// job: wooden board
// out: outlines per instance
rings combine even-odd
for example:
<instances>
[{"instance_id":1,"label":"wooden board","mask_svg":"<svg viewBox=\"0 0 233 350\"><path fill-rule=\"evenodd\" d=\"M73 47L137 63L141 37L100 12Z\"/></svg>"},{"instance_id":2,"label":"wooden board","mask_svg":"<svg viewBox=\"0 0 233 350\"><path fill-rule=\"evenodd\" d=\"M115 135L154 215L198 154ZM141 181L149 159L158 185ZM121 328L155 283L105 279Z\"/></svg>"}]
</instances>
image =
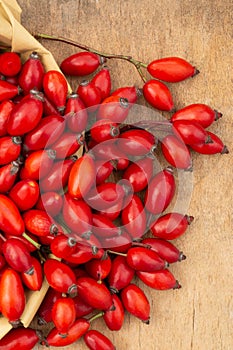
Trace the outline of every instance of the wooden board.
<instances>
[{"instance_id":1,"label":"wooden board","mask_svg":"<svg viewBox=\"0 0 233 350\"><path fill-rule=\"evenodd\" d=\"M228 146L231 154L210 156L193 155L194 163L192 198L187 212L194 216L195 220L185 236L176 240L176 245L186 253L187 260L171 268L182 285L182 290L161 292L145 289L152 306L151 321L149 327L132 317L126 316L124 328L118 333L108 331L101 320L94 325L112 339L118 350L202 350L206 349L217 350L231 350L233 346L233 337L232 333L233 319L232 281L233 277L232 258L232 197L233 193L232 178L232 124L232 84L233 80L232 67L233 47L232 43L233 31L233 1L202 0L197 2L172 0L165 1L153 0L112 0L88 0L82 1L68 0L43 0L39 1L19 0L22 10L22 22L31 33L44 32L56 35L62 35L109 53L127 54L146 62L166 56L179 56L185 58L197 67L202 72L193 79L171 86L177 109L194 102L206 103L223 112L223 118L210 127L211 131L216 132ZM142 87L142 83L134 68L127 63L113 60L108 62L113 80L113 88L135 84ZM60 44L43 41L44 46L50 49L59 63L66 55L76 52L73 48ZM87 348L80 340L77 345L67 347L68 350ZM73 84L77 86L78 79Z\"/></svg>"}]
</instances>

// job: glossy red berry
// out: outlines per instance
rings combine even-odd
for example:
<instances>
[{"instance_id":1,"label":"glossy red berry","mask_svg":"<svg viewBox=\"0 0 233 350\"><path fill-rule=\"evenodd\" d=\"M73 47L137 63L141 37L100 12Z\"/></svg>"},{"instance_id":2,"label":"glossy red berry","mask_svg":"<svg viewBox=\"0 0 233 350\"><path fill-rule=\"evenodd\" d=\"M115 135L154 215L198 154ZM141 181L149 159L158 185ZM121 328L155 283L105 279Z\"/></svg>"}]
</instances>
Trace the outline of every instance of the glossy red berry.
<instances>
[{"instance_id":1,"label":"glossy red berry","mask_svg":"<svg viewBox=\"0 0 233 350\"><path fill-rule=\"evenodd\" d=\"M122 178L129 181L131 185L133 188L134 192L139 192L145 189L148 185L153 173L153 161L150 157L146 157L131 163L124 172Z\"/></svg>"},{"instance_id":2,"label":"glossy red berry","mask_svg":"<svg viewBox=\"0 0 233 350\"><path fill-rule=\"evenodd\" d=\"M19 236L23 234L25 230L25 227L24 222L17 207L13 201L11 199L4 195L0 194L0 229L6 234Z\"/></svg>"},{"instance_id":3,"label":"glossy red berry","mask_svg":"<svg viewBox=\"0 0 233 350\"><path fill-rule=\"evenodd\" d=\"M187 61L179 57L165 57L167 58L158 59L151 62L149 64L147 67L148 72L155 78L161 80L168 82L173 82L173 83L182 81L199 73L199 71Z\"/></svg>"},{"instance_id":4,"label":"glossy red berry","mask_svg":"<svg viewBox=\"0 0 233 350\"><path fill-rule=\"evenodd\" d=\"M126 98L130 104L132 104L136 103L138 96L139 94L140 96L139 90L134 86L124 86L126 87L121 87L115 90L111 93L111 96L118 96L124 98Z\"/></svg>"},{"instance_id":5,"label":"glossy red berry","mask_svg":"<svg viewBox=\"0 0 233 350\"><path fill-rule=\"evenodd\" d=\"M142 243L149 246L153 250L163 259L167 261L169 263L174 263L178 261L181 261L186 259L186 257L175 245L168 241L164 239L154 238L146 238L141 241L141 243Z\"/></svg>"},{"instance_id":6,"label":"glossy red berry","mask_svg":"<svg viewBox=\"0 0 233 350\"><path fill-rule=\"evenodd\" d=\"M23 215L24 222L26 227L28 231L37 236L46 236L50 234L55 235L55 236L59 233L59 228L52 219L46 212L47 211L36 209L31 209L29 210L24 212Z\"/></svg>"},{"instance_id":7,"label":"glossy red berry","mask_svg":"<svg viewBox=\"0 0 233 350\"><path fill-rule=\"evenodd\" d=\"M135 270L131 267L128 264L125 256L120 256L120 255L113 259L112 264L111 270L108 277L108 283L110 287L109 287L112 292L115 293L119 292L119 291L130 284L135 274Z\"/></svg>"},{"instance_id":8,"label":"glossy red berry","mask_svg":"<svg viewBox=\"0 0 233 350\"><path fill-rule=\"evenodd\" d=\"M32 258L28 250L26 245L21 241L15 238L8 238L4 243L2 249L5 258L9 266L15 270L15 271L24 273L29 274L33 274L34 271L32 263Z\"/></svg>"},{"instance_id":9,"label":"glossy red berry","mask_svg":"<svg viewBox=\"0 0 233 350\"><path fill-rule=\"evenodd\" d=\"M20 93L20 89L16 86L15 85L3 80L0 80L0 102L11 99L18 95Z\"/></svg>"},{"instance_id":10,"label":"glossy red berry","mask_svg":"<svg viewBox=\"0 0 233 350\"><path fill-rule=\"evenodd\" d=\"M57 327L52 328L47 336L46 341L45 343L50 346L61 347L63 347L74 343L84 335L88 330L90 326L90 322L84 318L80 318L79 320L78 318L70 328L66 336L66 337L61 336L59 331L55 328Z\"/></svg>"},{"instance_id":11,"label":"glossy red berry","mask_svg":"<svg viewBox=\"0 0 233 350\"><path fill-rule=\"evenodd\" d=\"M155 108L159 110L166 111L171 111L174 107L173 99L170 91L167 86L163 83L157 80L152 79L146 82L143 87L143 93L144 97L149 104Z\"/></svg>"},{"instance_id":12,"label":"glossy red berry","mask_svg":"<svg viewBox=\"0 0 233 350\"><path fill-rule=\"evenodd\" d=\"M37 330L30 328L25 328L21 326L22 327L14 328L16 329L11 329L0 341L0 350L15 350L13 349L22 350L30 350L34 348L39 341L40 339L40 334Z\"/></svg>"},{"instance_id":13,"label":"glossy red berry","mask_svg":"<svg viewBox=\"0 0 233 350\"><path fill-rule=\"evenodd\" d=\"M88 192L94 183L96 170L95 168L95 164L93 158L88 154L86 154L81 157L75 161L70 172L68 183L68 191L71 197L80 199L85 197Z\"/></svg>"},{"instance_id":14,"label":"glossy red berry","mask_svg":"<svg viewBox=\"0 0 233 350\"><path fill-rule=\"evenodd\" d=\"M112 266L111 260L109 256L105 257L107 258L98 259L94 259L90 261L89 261L85 264L85 268L88 274L95 279L100 282L106 278L109 274L111 269L111 264Z\"/></svg>"},{"instance_id":15,"label":"glossy red berry","mask_svg":"<svg viewBox=\"0 0 233 350\"><path fill-rule=\"evenodd\" d=\"M7 134L7 122L11 112L12 111L14 107L14 103L13 102L9 100L4 100L6 101L1 102L0 107L0 137L2 136L6 136Z\"/></svg>"},{"instance_id":16,"label":"glossy red berry","mask_svg":"<svg viewBox=\"0 0 233 350\"><path fill-rule=\"evenodd\" d=\"M20 276L18 272L11 268L7 268L3 273L0 280L0 301L1 311L3 315L7 318L12 325L18 325L21 316L24 310L26 304L24 291Z\"/></svg>"},{"instance_id":17,"label":"glossy red berry","mask_svg":"<svg viewBox=\"0 0 233 350\"><path fill-rule=\"evenodd\" d=\"M72 298L68 297L64 297L56 300L52 308L52 319L55 326L61 335L65 336L68 332L70 328L74 323L76 318L76 315L75 304Z\"/></svg>"},{"instance_id":18,"label":"glossy red berry","mask_svg":"<svg viewBox=\"0 0 233 350\"><path fill-rule=\"evenodd\" d=\"M172 240L179 237L185 233L187 229L189 224L193 221L194 218L192 216L184 215L180 213L172 212L174 213L168 213L160 217L153 222L150 226L151 231L154 236L157 237L169 240Z\"/></svg>"},{"instance_id":19,"label":"glossy red berry","mask_svg":"<svg viewBox=\"0 0 233 350\"><path fill-rule=\"evenodd\" d=\"M154 250L142 247L133 247L128 250L126 260L129 266L138 271L144 271L151 272L164 269L167 265L167 264Z\"/></svg>"},{"instance_id":20,"label":"glossy red berry","mask_svg":"<svg viewBox=\"0 0 233 350\"><path fill-rule=\"evenodd\" d=\"M64 293L66 293L70 295L75 296L77 292L76 278L74 273L71 268L62 262L52 259L47 259L45 263L44 264L44 270L45 276L50 286L59 292Z\"/></svg>"},{"instance_id":21,"label":"glossy red berry","mask_svg":"<svg viewBox=\"0 0 233 350\"><path fill-rule=\"evenodd\" d=\"M174 122L180 120L187 120L196 122L200 124L203 128L207 128L208 127L216 120L217 120L222 117L221 113L213 109L207 105L206 104L196 103L197 104L192 104L180 109L176 112L175 112L171 118L171 122Z\"/></svg>"},{"instance_id":22,"label":"glossy red berry","mask_svg":"<svg viewBox=\"0 0 233 350\"><path fill-rule=\"evenodd\" d=\"M7 76L11 77L16 75L20 72L21 66L21 62L20 57L17 53L13 52L5 52L0 55L0 73L6 76Z\"/></svg>"},{"instance_id":23,"label":"glossy red berry","mask_svg":"<svg viewBox=\"0 0 233 350\"><path fill-rule=\"evenodd\" d=\"M97 116L96 115L97 120L104 119L108 119L112 121L113 122L119 123L123 123L126 119L128 115L129 111L129 103L127 99L117 95L115 96L110 96L104 99L100 105L98 109Z\"/></svg>"},{"instance_id":24,"label":"glossy red berry","mask_svg":"<svg viewBox=\"0 0 233 350\"><path fill-rule=\"evenodd\" d=\"M198 123L193 121L182 120L178 120L178 121L173 122L173 131L178 134L178 136L182 138L183 142L187 145L190 145L198 143L207 143L211 142L211 140L208 134L204 128Z\"/></svg>"},{"instance_id":25,"label":"glossy red berry","mask_svg":"<svg viewBox=\"0 0 233 350\"><path fill-rule=\"evenodd\" d=\"M108 218L96 213L94 213L93 216L93 222L92 231L97 237L102 238L113 237L121 234L121 232L120 228L113 223L113 221Z\"/></svg>"},{"instance_id":26,"label":"glossy red berry","mask_svg":"<svg viewBox=\"0 0 233 350\"><path fill-rule=\"evenodd\" d=\"M49 70L51 71L46 72L43 78L43 86L44 92L45 94L48 98L56 107L59 111L64 109L65 108L66 100L68 92L68 85L66 80L63 74L58 71L54 70Z\"/></svg>"},{"instance_id":27,"label":"glossy red berry","mask_svg":"<svg viewBox=\"0 0 233 350\"><path fill-rule=\"evenodd\" d=\"M176 186L174 177L173 172L170 168L167 168L162 171L158 172L151 180L147 189L145 199L145 207L149 212L154 214L158 214L164 211L168 206L171 202L175 193Z\"/></svg>"},{"instance_id":28,"label":"glossy red berry","mask_svg":"<svg viewBox=\"0 0 233 350\"><path fill-rule=\"evenodd\" d=\"M99 72L95 74L91 81L95 86L96 87L100 90L101 94L101 100L105 99L106 98L110 95L111 89L111 79L110 75L109 70L108 68L104 66Z\"/></svg>"},{"instance_id":29,"label":"glossy red berry","mask_svg":"<svg viewBox=\"0 0 233 350\"><path fill-rule=\"evenodd\" d=\"M50 287L49 288L39 308L37 313L38 319L38 324L41 325L46 324L52 321L52 308L54 304L57 299L61 298L62 294L62 293L57 291L54 289Z\"/></svg>"},{"instance_id":30,"label":"glossy red berry","mask_svg":"<svg viewBox=\"0 0 233 350\"><path fill-rule=\"evenodd\" d=\"M18 161L14 161L10 163L1 167L0 168L0 193L6 193L11 189L15 182L17 178L18 173L20 169L20 165L16 162Z\"/></svg>"},{"instance_id":31,"label":"glossy red berry","mask_svg":"<svg viewBox=\"0 0 233 350\"><path fill-rule=\"evenodd\" d=\"M92 73L99 67L100 63L103 63L101 57L94 53L90 52L79 52L70 56L63 60L60 66L60 67L64 74L74 76L83 76L88 75Z\"/></svg>"},{"instance_id":32,"label":"glossy red berry","mask_svg":"<svg viewBox=\"0 0 233 350\"><path fill-rule=\"evenodd\" d=\"M83 135L78 133L73 133L66 131L68 132L63 133L61 136L51 147L56 153L56 159L64 159L69 157L75 154L80 148L83 144Z\"/></svg>"},{"instance_id":33,"label":"glossy red berry","mask_svg":"<svg viewBox=\"0 0 233 350\"><path fill-rule=\"evenodd\" d=\"M159 290L177 289L181 288L181 286L174 276L167 268L163 270L152 272L147 272L137 271L137 275L143 283L150 287L151 288Z\"/></svg>"},{"instance_id":34,"label":"glossy red berry","mask_svg":"<svg viewBox=\"0 0 233 350\"><path fill-rule=\"evenodd\" d=\"M90 109L93 113L98 107L98 106L101 102L101 92L91 81L85 80L81 82L77 89L77 93L85 104L86 108L90 108Z\"/></svg>"},{"instance_id":35,"label":"glossy red berry","mask_svg":"<svg viewBox=\"0 0 233 350\"><path fill-rule=\"evenodd\" d=\"M25 180L22 180L17 182L11 189L9 193L9 197L12 199L19 209L19 210L24 211L32 208L36 203L39 197L39 186L37 182L33 180L27 180L29 179Z\"/></svg>"},{"instance_id":36,"label":"glossy red berry","mask_svg":"<svg viewBox=\"0 0 233 350\"><path fill-rule=\"evenodd\" d=\"M86 127L88 119L88 116L86 108L82 100L78 94L74 93L73 93L68 96L68 97L65 110L64 113L64 117L66 121L67 126L69 130L73 132L80 133L84 131Z\"/></svg>"},{"instance_id":37,"label":"glossy red berry","mask_svg":"<svg viewBox=\"0 0 233 350\"><path fill-rule=\"evenodd\" d=\"M110 340L110 339L98 331L94 330L90 330L85 333L84 338L85 343L90 350L107 350L105 349L112 350L116 350L116 348Z\"/></svg>"},{"instance_id":38,"label":"glossy red berry","mask_svg":"<svg viewBox=\"0 0 233 350\"><path fill-rule=\"evenodd\" d=\"M13 109L8 119L7 124L7 130L8 134L14 136L18 136L23 135L29 132L37 126L40 121L42 117L43 112L43 108L42 97L38 93L31 90L31 93L23 98Z\"/></svg>"},{"instance_id":39,"label":"glossy red berry","mask_svg":"<svg viewBox=\"0 0 233 350\"><path fill-rule=\"evenodd\" d=\"M153 134L152 134L146 130L140 129L133 129L121 133L117 142L117 143L119 147L125 154L129 154L135 156L141 156L146 154L150 152L150 151L153 152L157 142Z\"/></svg>"},{"instance_id":40,"label":"glossy red berry","mask_svg":"<svg viewBox=\"0 0 233 350\"><path fill-rule=\"evenodd\" d=\"M112 297L113 304L115 308L114 310L109 310L105 311L103 318L108 328L113 331L117 331L121 329L123 325L124 321L124 308L122 303L120 299L117 294L113 294Z\"/></svg>"},{"instance_id":41,"label":"glossy red berry","mask_svg":"<svg viewBox=\"0 0 233 350\"><path fill-rule=\"evenodd\" d=\"M1 151L0 156L0 165L4 165L16 160L19 156L21 152L21 147L22 141L21 137L19 137L13 136L15 137L8 136L4 136L0 138L0 147Z\"/></svg>"},{"instance_id":42,"label":"glossy red berry","mask_svg":"<svg viewBox=\"0 0 233 350\"><path fill-rule=\"evenodd\" d=\"M150 314L150 305L148 300L144 292L136 285L132 283L126 287L121 291L121 299L124 306L127 311L144 322L144 323L149 324Z\"/></svg>"},{"instance_id":43,"label":"glossy red berry","mask_svg":"<svg viewBox=\"0 0 233 350\"><path fill-rule=\"evenodd\" d=\"M172 135L168 135L162 139L161 144L162 152L166 160L173 166L179 169L192 170L192 162L190 152L188 148L182 140L176 136L171 134Z\"/></svg>"},{"instance_id":44,"label":"glossy red berry","mask_svg":"<svg viewBox=\"0 0 233 350\"><path fill-rule=\"evenodd\" d=\"M103 310L107 310L111 308L113 304L111 294L110 292L103 282L101 283L90 277L81 277L77 279L77 284L78 292L82 299L91 306L97 309Z\"/></svg>"},{"instance_id":45,"label":"glossy red berry","mask_svg":"<svg viewBox=\"0 0 233 350\"><path fill-rule=\"evenodd\" d=\"M28 150L39 150L44 148L48 148L58 139L59 139L63 132L65 128L65 122L63 117L55 115L51 115L46 117L42 118L38 125L32 131L28 133L27 134L24 139L24 146Z\"/></svg>"},{"instance_id":46,"label":"glossy red berry","mask_svg":"<svg viewBox=\"0 0 233 350\"><path fill-rule=\"evenodd\" d=\"M94 311L94 308L89 305L85 302L84 301L78 294L77 296L73 298L75 305L76 314L76 318L80 318L86 316L90 314Z\"/></svg>"},{"instance_id":47,"label":"glossy red berry","mask_svg":"<svg viewBox=\"0 0 233 350\"><path fill-rule=\"evenodd\" d=\"M43 281L43 275L42 266L40 262L34 257L32 255L31 260L31 262L33 270L33 274L23 273L21 273L21 278L25 286L31 290L35 291L39 291L41 288Z\"/></svg>"},{"instance_id":48,"label":"glossy red berry","mask_svg":"<svg viewBox=\"0 0 233 350\"><path fill-rule=\"evenodd\" d=\"M52 217L54 217L58 215L61 211L63 204L63 199L61 195L59 193L55 192L48 192L41 194L41 195L39 199L36 204L36 209L44 210Z\"/></svg>"},{"instance_id":49,"label":"glossy red berry","mask_svg":"<svg viewBox=\"0 0 233 350\"><path fill-rule=\"evenodd\" d=\"M129 233L132 238L132 240L135 239L141 238L146 231L146 213L144 207L144 206L140 197L135 194L134 194L127 205L123 208L121 214L121 218L122 224L125 230Z\"/></svg>"},{"instance_id":50,"label":"glossy red berry","mask_svg":"<svg viewBox=\"0 0 233 350\"><path fill-rule=\"evenodd\" d=\"M96 185L98 185L104 182L112 173L114 169L114 163L110 161L105 162L101 160L97 161L95 161L96 173Z\"/></svg>"},{"instance_id":51,"label":"glossy red berry","mask_svg":"<svg viewBox=\"0 0 233 350\"><path fill-rule=\"evenodd\" d=\"M113 139L118 137L120 133L119 127L117 123L111 122L113 121L106 119L102 119L104 120L99 120L92 125L90 130L90 134L93 140L97 142L98 143L103 142L107 140Z\"/></svg>"},{"instance_id":52,"label":"glossy red berry","mask_svg":"<svg viewBox=\"0 0 233 350\"><path fill-rule=\"evenodd\" d=\"M209 131L208 132L207 131L208 135L211 138L212 142L210 143L204 143L192 144L191 147L194 151L203 154L208 154L206 155L221 153L221 154L225 154L229 153L227 146L223 144L223 142L218 136L213 133Z\"/></svg>"},{"instance_id":53,"label":"glossy red berry","mask_svg":"<svg viewBox=\"0 0 233 350\"><path fill-rule=\"evenodd\" d=\"M32 52L30 56L25 63L24 63L20 72L19 79L19 84L25 94L29 92L30 90L35 88L40 91L42 88L43 77L45 72L43 65L37 52Z\"/></svg>"}]
</instances>

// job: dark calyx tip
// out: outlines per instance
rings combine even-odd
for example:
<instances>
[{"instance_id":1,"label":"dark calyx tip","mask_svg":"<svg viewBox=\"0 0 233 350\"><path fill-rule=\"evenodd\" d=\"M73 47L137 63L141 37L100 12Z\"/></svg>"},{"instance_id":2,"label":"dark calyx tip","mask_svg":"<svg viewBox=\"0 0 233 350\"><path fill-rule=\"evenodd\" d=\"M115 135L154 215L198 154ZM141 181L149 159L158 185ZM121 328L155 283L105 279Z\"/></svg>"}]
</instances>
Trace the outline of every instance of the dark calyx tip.
<instances>
[{"instance_id":1,"label":"dark calyx tip","mask_svg":"<svg viewBox=\"0 0 233 350\"><path fill-rule=\"evenodd\" d=\"M194 77L199 74L200 74L200 69L199 71L196 67L194 70L194 74L191 76Z\"/></svg>"},{"instance_id":2,"label":"dark calyx tip","mask_svg":"<svg viewBox=\"0 0 233 350\"><path fill-rule=\"evenodd\" d=\"M186 260L186 255L184 255L182 251L179 253L179 257L178 261L181 261Z\"/></svg>"},{"instance_id":3,"label":"dark calyx tip","mask_svg":"<svg viewBox=\"0 0 233 350\"><path fill-rule=\"evenodd\" d=\"M39 317L37 320L37 324L40 326L48 324L47 323L43 318Z\"/></svg>"},{"instance_id":4,"label":"dark calyx tip","mask_svg":"<svg viewBox=\"0 0 233 350\"><path fill-rule=\"evenodd\" d=\"M193 222L194 218L195 217L191 216L185 215L186 218L188 222L188 226L189 225Z\"/></svg>"},{"instance_id":5,"label":"dark calyx tip","mask_svg":"<svg viewBox=\"0 0 233 350\"><path fill-rule=\"evenodd\" d=\"M205 140L205 144L209 144L214 142L213 141L210 135L207 135L206 139Z\"/></svg>"},{"instance_id":6,"label":"dark calyx tip","mask_svg":"<svg viewBox=\"0 0 233 350\"><path fill-rule=\"evenodd\" d=\"M69 296L73 298L74 297L76 297L78 292L77 290L77 286L78 285L75 284L71 285L68 289L67 294L69 294Z\"/></svg>"},{"instance_id":7,"label":"dark calyx tip","mask_svg":"<svg viewBox=\"0 0 233 350\"><path fill-rule=\"evenodd\" d=\"M214 110L215 114L215 116L214 120L216 121L221 118L222 118L223 114L220 112L216 110Z\"/></svg>"},{"instance_id":8,"label":"dark calyx tip","mask_svg":"<svg viewBox=\"0 0 233 350\"><path fill-rule=\"evenodd\" d=\"M143 323L147 325L151 324L150 323L150 318L146 319L148 320L143 320Z\"/></svg>"},{"instance_id":9,"label":"dark calyx tip","mask_svg":"<svg viewBox=\"0 0 233 350\"><path fill-rule=\"evenodd\" d=\"M182 287L177 279L176 282L173 288L175 291L175 289L179 289L182 288Z\"/></svg>"},{"instance_id":10,"label":"dark calyx tip","mask_svg":"<svg viewBox=\"0 0 233 350\"><path fill-rule=\"evenodd\" d=\"M229 151L226 145L224 145L223 150L222 148L221 154L229 154Z\"/></svg>"},{"instance_id":11,"label":"dark calyx tip","mask_svg":"<svg viewBox=\"0 0 233 350\"><path fill-rule=\"evenodd\" d=\"M119 291L117 288L110 286L109 289L112 294L116 294L120 292Z\"/></svg>"},{"instance_id":12,"label":"dark calyx tip","mask_svg":"<svg viewBox=\"0 0 233 350\"><path fill-rule=\"evenodd\" d=\"M22 326L22 323L20 319L13 321L9 321L9 322L13 328L19 328L17 327Z\"/></svg>"}]
</instances>

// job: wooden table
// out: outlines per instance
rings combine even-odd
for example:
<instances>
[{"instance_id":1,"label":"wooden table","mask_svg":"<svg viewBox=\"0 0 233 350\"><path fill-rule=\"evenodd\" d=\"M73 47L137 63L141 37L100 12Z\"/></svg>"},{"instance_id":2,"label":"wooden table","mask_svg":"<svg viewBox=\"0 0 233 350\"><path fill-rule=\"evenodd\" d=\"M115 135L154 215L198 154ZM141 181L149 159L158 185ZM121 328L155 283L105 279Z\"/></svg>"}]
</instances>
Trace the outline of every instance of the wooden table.
<instances>
[{"instance_id":1,"label":"wooden table","mask_svg":"<svg viewBox=\"0 0 233 350\"><path fill-rule=\"evenodd\" d=\"M152 0L112 0L88 0L82 1L68 0L43 0L39 1L19 0L22 10L22 22L31 33L42 32L68 37L103 51L118 54L127 54L146 62L166 56L181 56L199 68L201 73L193 79L171 86L177 108L196 102L206 103L222 112L224 117L209 128L212 132L216 132L228 146L230 155L203 156L194 154L193 191L188 213L194 216L195 220L185 236L176 240L176 245L186 253L187 260L171 268L182 285L182 290L160 292L144 288L151 303L151 322L148 326L132 317L127 316L122 330L118 333L112 333L105 328L102 321L96 322L96 326L112 339L118 350L207 350L231 350L233 346L232 328L233 318L232 281L233 277L232 258L232 197L233 193L232 178L232 84L233 80L232 67L233 47L232 43L233 29L233 4L231 0L203 0L195 2L188 0L170 0L166 1ZM126 62L113 60L108 62L113 82L113 89L125 84L143 86L134 68ZM43 41L44 45L52 51L58 63L67 55L76 52L73 48L66 45ZM68 350L85 349L84 343L80 341L75 345L67 347Z\"/></svg>"}]
</instances>

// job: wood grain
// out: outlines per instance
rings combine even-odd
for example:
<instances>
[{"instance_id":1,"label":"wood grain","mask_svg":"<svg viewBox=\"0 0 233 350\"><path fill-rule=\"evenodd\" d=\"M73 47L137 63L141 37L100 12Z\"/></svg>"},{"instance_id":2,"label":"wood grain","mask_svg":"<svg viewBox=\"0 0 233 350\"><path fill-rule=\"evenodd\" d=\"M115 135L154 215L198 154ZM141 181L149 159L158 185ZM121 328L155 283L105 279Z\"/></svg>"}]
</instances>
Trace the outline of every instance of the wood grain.
<instances>
[{"instance_id":1,"label":"wood grain","mask_svg":"<svg viewBox=\"0 0 233 350\"><path fill-rule=\"evenodd\" d=\"M146 62L156 58L176 55L187 59L202 72L193 79L171 86L177 108L196 102L206 103L223 112L223 118L210 127L211 131L216 132L228 146L231 154L211 156L193 155L194 165L192 198L187 212L196 218L187 233L175 242L187 255L187 260L171 268L183 288L177 291L157 292L143 287L152 305L151 322L148 327L132 317L126 316L124 328L118 333L108 331L101 320L93 324L112 339L118 350L140 350L144 349L155 350L231 350L233 346L233 311L232 288L233 271L232 264L233 253L232 246L232 198L233 194L232 177L232 123L232 84L233 80L232 69L233 47L232 43L233 31L233 1L202 0L195 2L188 0L170 0L166 1L152 0L112 0L88 0L84 1L66 0L44 0L38 1L18 0L23 10L22 19L24 25L31 33L44 32L68 37L106 52L127 54ZM112 60L108 62L113 80L113 88L134 84L141 86L141 81L134 68L127 63ZM43 41L44 45L50 49L59 63L66 55L76 52L73 48L66 45ZM84 343L80 340L77 344L67 347L68 350L85 349Z\"/></svg>"}]
</instances>

